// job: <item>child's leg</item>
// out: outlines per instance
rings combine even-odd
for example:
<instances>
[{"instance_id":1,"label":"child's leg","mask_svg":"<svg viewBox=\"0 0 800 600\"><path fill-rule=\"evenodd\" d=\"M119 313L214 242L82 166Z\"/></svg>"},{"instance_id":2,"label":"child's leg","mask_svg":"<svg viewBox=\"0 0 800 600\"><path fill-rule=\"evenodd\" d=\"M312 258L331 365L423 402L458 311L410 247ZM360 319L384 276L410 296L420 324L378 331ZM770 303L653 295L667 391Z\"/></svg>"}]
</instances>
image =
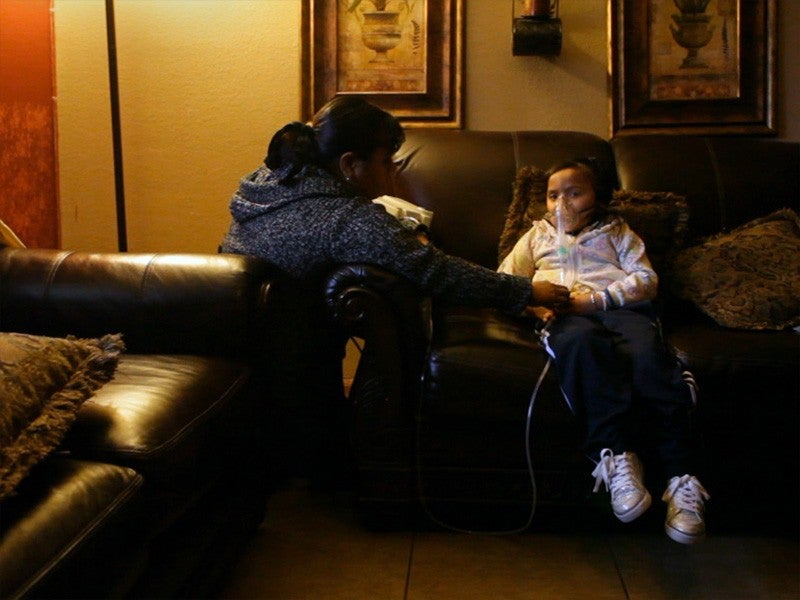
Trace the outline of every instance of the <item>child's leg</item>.
<instances>
[{"instance_id":1,"label":"child's leg","mask_svg":"<svg viewBox=\"0 0 800 600\"><path fill-rule=\"evenodd\" d=\"M592 460L598 460L600 451L609 447L616 455L630 449L628 432L632 393L631 386L631 364L629 360L621 359L617 347L621 339L619 335L608 330L594 317L583 315L566 315L555 318L543 340L547 351L553 357L561 388L571 408L584 413L586 430L584 449Z\"/></svg>"},{"instance_id":2,"label":"child's leg","mask_svg":"<svg viewBox=\"0 0 800 600\"><path fill-rule=\"evenodd\" d=\"M646 314L624 309L603 313L603 320L607 327L621 334L620 351L629 356L633 366L633 394L646 402L644 409L653 417L655 428L653 432L655 447L667 478L694 472L691 431L691 415L693 407L693 397L691 389L684 379L681 366L662 341L658 324Z\"/></svg>"},{"instance_id":3,"label":"child's leg","mask_svg":"<svg viewBox=\"0 0 800 600\"><path fill-rule=\"evenodd\" d=\"M651 496L642 483L643 471L638 458L631 448L630 415L632 404L632 362L619 347L621 336L603 326L596 313L591 315L574 315L558 317L550 327L550 336L544 340L546 347L553 357L563 390L569 399L583 409L585 416L586 436L583 450L597 463L591 475L596 478L594 491L598 491L602 482L610 493L611 507L617 518L624 522L630 522L644 513L651 504Z\"/></svg>"}]
</instances>

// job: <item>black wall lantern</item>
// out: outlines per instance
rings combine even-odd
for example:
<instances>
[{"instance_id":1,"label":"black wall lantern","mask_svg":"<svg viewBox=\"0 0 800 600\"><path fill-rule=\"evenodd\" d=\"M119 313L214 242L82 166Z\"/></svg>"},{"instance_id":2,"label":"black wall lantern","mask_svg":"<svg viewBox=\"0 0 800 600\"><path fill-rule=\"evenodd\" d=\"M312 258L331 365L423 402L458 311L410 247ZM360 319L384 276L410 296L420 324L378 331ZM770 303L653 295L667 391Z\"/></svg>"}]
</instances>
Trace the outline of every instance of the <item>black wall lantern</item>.
<instances>
[{"instance_id":1,"label":"black wall lantern","mask_svg":"<svg viewBox=\"0 0 800 600\"><path fill-rule=\"evenodd\" d=\"M528 55L558 55L561 49L562 37L562 24L558 14L558 0L513 0L513 55L517 56Z\"/></svg>"}]
</instances>

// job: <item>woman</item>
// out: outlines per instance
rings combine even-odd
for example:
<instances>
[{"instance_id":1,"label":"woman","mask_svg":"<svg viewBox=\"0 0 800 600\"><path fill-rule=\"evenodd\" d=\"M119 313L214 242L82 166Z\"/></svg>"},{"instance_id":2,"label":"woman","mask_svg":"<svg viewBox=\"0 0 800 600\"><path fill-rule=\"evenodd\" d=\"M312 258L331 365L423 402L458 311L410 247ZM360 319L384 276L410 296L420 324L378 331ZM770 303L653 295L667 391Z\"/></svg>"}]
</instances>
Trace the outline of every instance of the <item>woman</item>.
<instances>
[{"instance_id":1,"label":"woman","mask_svg":"<svg viewBox=\"0 0 800 600\"><path fill-rule=\"evenodd\" d=\"M370 199L392 193L395 168L393 157L405 138L399 122L390 114L358 97L338 96L316 113L311 124L289 123L272 137L264 165L243 179L230 204L233 221L221 251L260 256L282 269L287 277L273 288L274 313L279 330L269 359L271 384L275 386L273 401L306 422L314 416L320 431L303 433L303 440L329 440L316 448L301 445L317 456L331 456L342 449L328 447L330 435L346 435L341 365L346 338L330 321L323 303L322 286L330 270L341 263L370 263L401 275L441 302L492 307L518 314L531 305L549 305L569 299L567 289L548 282L531 283L529 278L496 273L456 257L448 256L431 244L424 243Z\"/></svg>"}]
</instances>

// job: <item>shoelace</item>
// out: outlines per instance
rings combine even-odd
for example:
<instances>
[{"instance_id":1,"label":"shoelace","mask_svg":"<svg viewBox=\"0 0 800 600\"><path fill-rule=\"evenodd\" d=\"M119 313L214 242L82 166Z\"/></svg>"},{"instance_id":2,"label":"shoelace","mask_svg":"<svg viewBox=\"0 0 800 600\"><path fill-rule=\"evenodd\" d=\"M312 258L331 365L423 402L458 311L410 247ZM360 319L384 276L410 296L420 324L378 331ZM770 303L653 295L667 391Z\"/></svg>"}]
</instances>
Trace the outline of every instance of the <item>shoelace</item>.
<instances>
[{"instance_id":1,"label":"shoelace","mask_svg":"<svg viewBox=\"0 0 800 600\"><path fill-rule=\"evenodd\" d=\"M598 491L602 482L605 486L606 491L610 491L613 495L627 487L635 488L633 480L633 474L631 462L622 455L616 461L611 449L606 448L601 451L600 455L600 459L591 475L595 477L594 493Z\"/></svg>"},{"instance_id":2,"label":"shoelace","mask_svg":"<svg viewBox=\"0 0 800 600\"><path fill-rule=\"evenodd\" d=\"M669 484L663 495L662 500L666 502L673 500L677 508L690 511L696 513L700 513L703 508L703 501L710 499L710 496L696 477L687 474L673 479Z\"/></svg>"},{"instance_id":3,"label":"shoelace","mask_svg":"<svg viewBox=\"0 0 800 600\"><path fill-rule=\"evenodd\" d=\"M616 471L615 464L613 460L613 452L609 449L603 449L600 454L600 458L596 466L591 475L595 477L595 484L592 492L596 492L600 489L600 484L604 482L606 491L608 491L610 480Z\"/></svg>"}]
</instances>

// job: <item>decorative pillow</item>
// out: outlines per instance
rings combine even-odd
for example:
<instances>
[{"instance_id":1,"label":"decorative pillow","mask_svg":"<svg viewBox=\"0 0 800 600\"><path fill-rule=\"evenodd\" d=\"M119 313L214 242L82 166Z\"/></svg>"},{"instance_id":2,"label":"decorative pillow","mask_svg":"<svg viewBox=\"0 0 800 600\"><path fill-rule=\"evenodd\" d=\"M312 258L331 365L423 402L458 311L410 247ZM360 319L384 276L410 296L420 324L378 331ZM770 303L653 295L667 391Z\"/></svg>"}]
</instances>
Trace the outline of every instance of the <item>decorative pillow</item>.
<instances>
[{"instance_id":1,"label":"decorative pillow","mask_svg":"<svg viewBox=\"0 0 800 600\"><path fill-rule=\"evenodd\" d=\"M792 209L782 209L764 217L756 219L726 234L721 234L708 238L700 245L688 248L679 254L674 265L673 290L678 296L692 301L705 313L721 325L737 329L776 330L800 325L800 217Z\"/></svg>"},{"instance_id":2,"label":"decorative pillow","mask_svg":"<svg viewBox=\"0 0 800 600\"><path fill-rule=\"evenodd\" d=\"M0 332L0 499L13 494L15 488L35 464L49 454L61 441L74 420L78 409L101 385L112 378L124 346L120 335L107 335L100 339L56 338Z\"/></svg>"},{"instance_id":3,"label":"decorative pillow","mask_svg":"<svg viewBox=\"0 0 800 600\"><path fill-rule=\"evenodd\" d=\"M656 271L660 274L667 272L670 261L683 245L687 234L688 210L684 197L667 192L655 192L620 190L614 192L609 208L613 212L620 215L643 240L649 257ZM531 226L532 222L542 218L546 212L547 172L534 166L525 166L519 169L513 185L512 201L507 212L505 223L498 247L498 258L500 263L511 250L518 240Z\"/></svg>"},{"instance_id":4,"label":"decorative pillow","mask_svg":"<svg viewBox=\"0 0 800 600\"><path fill-rule=\"evenodd\" d=\"M502 262L522 235L528 231L534 221L542 218L546 212L547 172L534 166L523 166L519 170L513 183L512 201L507 211L504 228L501 234L498 249L498 264Z\"/></svg>"},{"instance_id":5,"label":"decorative pillow","mask_svg":"<svg viewBox=\"0 0 800 600\"><path fill-rule=\"evenodd\" d=\"M688 231L688 207L684 197L673 193L623 190L613 191L612 199L609 206L610 211L620 215L645 243L648 257L657 273L663 276L669 275L672 263L685 242Z\"/></svg>"}]
</instances>

